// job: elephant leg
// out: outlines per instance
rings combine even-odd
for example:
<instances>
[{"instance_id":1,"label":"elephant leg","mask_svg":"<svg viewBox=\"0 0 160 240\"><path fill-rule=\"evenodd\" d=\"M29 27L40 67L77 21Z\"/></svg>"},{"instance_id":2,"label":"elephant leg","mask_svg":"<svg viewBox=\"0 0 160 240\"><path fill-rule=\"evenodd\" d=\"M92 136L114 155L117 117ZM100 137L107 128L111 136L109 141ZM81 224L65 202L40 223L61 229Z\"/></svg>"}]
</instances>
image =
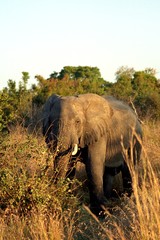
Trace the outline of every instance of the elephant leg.
<instances>
[{"instance_id":1,"label":"elephant leg","mask_svg":"<svg viewBox=\"0 0 160 240\"><path fill-rule=\"evenodd\" d=\"M141 156L142 145L141 144L137 139L133 149L133 154L134 164L135 166L139 163Z\"/></svg>"},{"instance_id":2,"label":"elephant leg","mask_svg":"<svg viewBox=\"0 0 160 240\"><path fill-rule=\"evenodd\" d=\"M89 146L88 149L88 158L86 162L86 169L88 180L88 184L90 196L90 206L91 210L94 214L99 215L100 212L103 211L106 201L104 194L103 185L103 179L105 164L104 165L105 159L105 144L102 140L102 142L98 142L95 144Z\"/></svg>"},{"instance_id":3,"label":"elephant leg","mask_svg":"<svg viewBox=\"0 0 160 240\"><path fill-rule=\"evenodd\" d=\"M123 185L124 193L127 193L129 197L132 193L132 180L130 172L128 167L125 161L122 167L122 171L121 169L122 173L122 175Z\"/></svg>"},{"instance_id":4,"label":"elephant leg","mask_svg":"<svg viewBox=\"0 0 160 240\"><path fill-rule=\"evenodd\" d=\"M103 184L104 184L103 188L104 186L104 193L106 198L110 198L112 195L112 190L113 184L114 176L108 173L106 172L108 171L105 171L103 179L104 179Z\"/></svg>"},{"instance_id":5,"label":"elephant leg","mask_svg":"<svg viewBox=\"0 0 160 240\"><path fill-rule=\"evenodd\" d=\"M99 168L97 168L98 173L92 170L94 169L88 164L86 165L86 169L88 180L88 185L90 197L90 208L93 213L97 215L104 210L105 205L106 201L103 190L103 170ZM102 172L102 176L101 174Z\"/></svg>"},{"instance_id":6,"label":"elephant leg","mask_svg":"<svg viewBox=\"0 0 160 240\"><path fill-rule=\"evenodd\" d=\"M108 198L112 197L117 198L118 196L118 194L115 190L114 192L113 185L114 177L121 172L122 168L122 165L121 165L117 167L105 167L104 180L104 191L106 198Z\"/></svg>"}]
</instances>

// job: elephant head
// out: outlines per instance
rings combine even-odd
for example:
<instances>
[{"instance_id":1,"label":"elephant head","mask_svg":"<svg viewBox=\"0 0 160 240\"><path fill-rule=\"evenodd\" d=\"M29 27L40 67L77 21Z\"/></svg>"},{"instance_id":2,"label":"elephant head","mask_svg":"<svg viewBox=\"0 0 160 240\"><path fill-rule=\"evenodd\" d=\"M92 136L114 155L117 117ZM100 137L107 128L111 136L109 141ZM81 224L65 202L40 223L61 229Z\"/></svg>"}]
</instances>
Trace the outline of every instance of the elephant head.
<instances>
[{"instance_id":1,"label":"elephant head","mask_svg":"<svg viewBox=\"0 0 160 240\"><path fill-rule=\"evenodd\" d=\"M100 137L105 134L108 130L108 122L112 114L112 110L105 100L97 95L93 94L86 94L73 97L60 97L56 95L51 96L46 103L44 109L43 132L45 136L47 145L53 149L51 150L56 150L60 153L64 153L71 150L73 156L77 154L78 148L83 148L99 140Z\"/></svg>"}]
</instances>

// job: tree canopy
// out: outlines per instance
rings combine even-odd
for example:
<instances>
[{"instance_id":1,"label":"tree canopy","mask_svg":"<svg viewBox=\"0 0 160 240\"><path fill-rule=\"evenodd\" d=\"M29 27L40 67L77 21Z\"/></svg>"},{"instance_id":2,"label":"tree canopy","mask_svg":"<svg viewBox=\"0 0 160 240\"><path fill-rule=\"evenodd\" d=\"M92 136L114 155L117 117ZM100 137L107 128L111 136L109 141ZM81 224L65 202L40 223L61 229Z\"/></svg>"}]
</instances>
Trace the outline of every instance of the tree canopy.
<instances>
[{"instance_id":1,"label":"tree canopy","mask_svg":"<svg viewBox=\"0 0 160 240\"><path fill-rule=\"evenodd\" d=\"M15 121L20 121L29 122L29 119L33 117L33 110L38 107L42 106L46 100L51 94L66 95L71 95L87 93L89 92L101 95L112 95L129 103L132 101L142 117L148 116L153 119L160 119L160 81L155 77L156 72L155 69L147 68L141 71L136 71L132 68L125 66L120 67L115 74L117 80L113 83L105 81L102 77L100 71L97 67L83 66L66 66L59 72L53 71L46 80L42 75L36 75L37 84L32 85L31 89L27 89L27 84L30 77L28 72L22 72L22 78L17 87L16 82L12 80L8 80L8 86L0 91L0 130L6 129L9 125Z\"/></svg>"},{"instance_id":2,"label":"tree canopy","mask_svg":"<svg viewBox=\"0 0 160 240\"><path fill-rule=\"evenodd\" d=\"M37 74L36 78L38 82L37 90L38 94L38 100L35 96L35 101L39 101L41 102L45 101L47 97L53 93L55 93L61 95L67 95L80 94L89 92L96 93L101 95L105 94L106 90L110 84L101 77L101 73L97 67L81 66L76 67L72 66L65 66L59 73L54 71L55 72L51 73L49 78L45 80L42 76L38 75Z\"/></svg>"}]
</instances>

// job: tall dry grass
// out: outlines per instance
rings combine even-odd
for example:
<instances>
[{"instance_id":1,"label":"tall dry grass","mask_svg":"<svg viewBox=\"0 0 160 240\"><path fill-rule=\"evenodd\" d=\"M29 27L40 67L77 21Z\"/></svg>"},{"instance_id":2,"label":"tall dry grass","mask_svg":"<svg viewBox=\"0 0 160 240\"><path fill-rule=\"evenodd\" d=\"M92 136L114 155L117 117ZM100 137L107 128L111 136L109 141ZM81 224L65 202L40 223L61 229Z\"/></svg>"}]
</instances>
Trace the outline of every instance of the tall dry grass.
<instances>
[{"instance_id":1,"label":"tall dry grass","mask_svg":"<svg viewBox=\"0 0 160 240\"><path fill-rule=\"evenodd\" d=\"M160 238L160 164L160 123L146 123L144 127L143 157L138 171L132 171L133 181L133 193L130 199L126 196L113 202L113 208L106 210L106 219L99 219L92 214L88 207L88 196L77 182L64 181L60 181L58 185L53 184L52 157L48 153L43 138L29 134L24 129L19 126L6 138L3 139L0 149L0 158L1 156L0 168L0 240L20 239L49 240L70 239L80 240L84 239L101 240L107 239L136 240L155 240ZM77 187L76 192L71 189Z\"/></svg>"}]
</instances>

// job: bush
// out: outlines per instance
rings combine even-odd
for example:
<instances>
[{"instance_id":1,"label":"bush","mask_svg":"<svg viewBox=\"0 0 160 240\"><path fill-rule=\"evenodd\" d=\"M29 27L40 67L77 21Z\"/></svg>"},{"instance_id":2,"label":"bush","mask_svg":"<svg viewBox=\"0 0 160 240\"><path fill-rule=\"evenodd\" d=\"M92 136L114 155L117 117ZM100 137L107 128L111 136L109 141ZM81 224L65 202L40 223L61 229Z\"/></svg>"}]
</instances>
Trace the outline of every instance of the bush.
<instances>
[{"instance_id":1,"label":"bush","mask_svg":"<svg viewBox=\"0 0 160 240\"><path fill-rule=\"evenodd\" d=\"M31 211L39 210L43 212L50 210L51 212L62 208L63 209L67 208L69 202L73 207L77 202L76 198L72 193L70 186L73 182L68 180L59 182L58 188L54 183L54 177L52 165L53 161L53 157L48 153L46 146L42 138L35 138L32 134L28 134L24 129L19 126L4 140L0 148L1 159L0 168L0 208L4 210L6 209L10 209L10 211L17 212L21 215L24 215Z\"/></svg>"}]
</instances>

